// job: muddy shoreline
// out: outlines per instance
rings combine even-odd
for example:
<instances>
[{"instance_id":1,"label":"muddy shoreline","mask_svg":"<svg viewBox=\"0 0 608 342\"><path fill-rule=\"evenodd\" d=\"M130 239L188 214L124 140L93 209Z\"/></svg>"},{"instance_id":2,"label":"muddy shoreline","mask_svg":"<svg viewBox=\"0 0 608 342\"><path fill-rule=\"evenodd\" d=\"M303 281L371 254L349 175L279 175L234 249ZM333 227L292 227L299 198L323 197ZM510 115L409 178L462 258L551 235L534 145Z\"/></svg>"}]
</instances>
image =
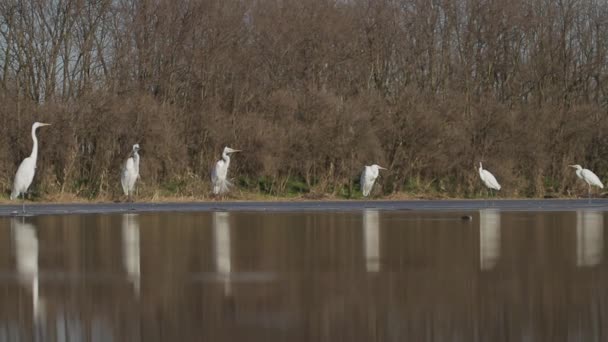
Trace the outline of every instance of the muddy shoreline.
<instances>
[{"instance_id":1,"label":"muddy shoreline","mask_svg":"<svg viewBox=\"0 0 608 342\"><path fill-rule=\"evenodd\" d=\"M32 203L26 204L26 214L31 215L95 214L103 214L137 212L141 213L150 212L196 212L229 211L284 212L318 211L322 212L357 211L373 209L378 210L440 211L456 211L460 212L475 211L482 209L494 209L506 211L556 211L593 210L608 211L608 199L594 199L590 202L585 199L552 199L550 200L415 200L393 201L257 201L195 202L155 203L144 202L140 203L63 203L59 204L43 203ZM0 216L14 216L21 213L21 204L17 205L0 205Z\"/></svg>"}]
</instances>

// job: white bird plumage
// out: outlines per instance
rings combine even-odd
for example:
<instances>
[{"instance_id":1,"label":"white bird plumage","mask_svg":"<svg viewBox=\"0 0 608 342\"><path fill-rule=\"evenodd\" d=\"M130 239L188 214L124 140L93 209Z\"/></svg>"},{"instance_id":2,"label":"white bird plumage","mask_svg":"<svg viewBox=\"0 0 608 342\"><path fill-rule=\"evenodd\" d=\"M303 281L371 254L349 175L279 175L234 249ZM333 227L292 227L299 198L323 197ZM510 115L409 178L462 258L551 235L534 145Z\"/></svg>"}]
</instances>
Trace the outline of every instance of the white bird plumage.
<instances>
[{"instance_id":1,"label":"white bird plumage","mask_svg":"<svg viewBox=\"0 0 608 342\"><path fill-rule=\"evenodd\" d=\"M12 200L16 199L21 194L23 198L23 212L25 212L25 195L34 178L38 152L38 141L36 133L37 128L50 125L51 124L36 122L32 125L31 132L33 143L32 151L29 157L25 158L21 163L16 173L10 198Z\"/></svg>"},{"instance_id":2,"label":"white bird plumage","mask_svg":"<svg viewBox=\"0 0 608 342\"><path fill-rule=\"evenodd\" d=\"M375 181L379 175L379 170L385 170L387 169L376 164L374 164L370 166L365 166L360 178L360 184L362 193L364 197L367 197L370 193L375 182Z\"/></svg>"},{"instance_id":3,"label":"white bird plumage","mask_svg":"<svg viewBox=\"0 0 608 342\"><path fill-rule=\"evenodd\" d=\"M211 176L212 185L213 189L213 194L218 195L227 193L229 190L229 186L232 185L227 178L228 169L230 164L230 158L229 154L241 151L229 147L225 147L222 154L222 159L216 162L215 166L212 171Z\"/></svg>"},{"instance_id":4,"label":"white bird plumage","mask_svg":"<svg viewBox=\"0 0 608 342\"><path fill-rule=\"evenodd\" d=\"M485 186L491 190L497 190L497 191L501 189L501 186L496 179L493 174L486 170L482 168L482 164L480 161L479 166L479 171L480 177Z\"/></svg>"},{"instance_id":5,"label":"white bird plumage","mask_svg":"<svg viewBox=\"0 0 608 342\"><path fill-rule=\"evenodd\" d=\"M138 152L140 148L139 144L133 144L132 151L130 157L125 161L122 168L121 177L121 183L125 196L127 196L128 200L131 200L137 179L140 177L139 170L140 158Z\"/></svg>"},{"instance_id":6,"label":"white bird plumage","mask_svg":"<svg viewBox=\"0 0 608 342\"><path fill-rule=\"evenodd\" d=\"M592 172L591 170L583 168L582 167L582 166L577 164L575 165L570 165L568 166L576 169L576 175L581 179L585 181L588 185L588 195L590 199L591 186L596 186L603 189L604 186L597 175Z\"/></svg>"}]
</instances>

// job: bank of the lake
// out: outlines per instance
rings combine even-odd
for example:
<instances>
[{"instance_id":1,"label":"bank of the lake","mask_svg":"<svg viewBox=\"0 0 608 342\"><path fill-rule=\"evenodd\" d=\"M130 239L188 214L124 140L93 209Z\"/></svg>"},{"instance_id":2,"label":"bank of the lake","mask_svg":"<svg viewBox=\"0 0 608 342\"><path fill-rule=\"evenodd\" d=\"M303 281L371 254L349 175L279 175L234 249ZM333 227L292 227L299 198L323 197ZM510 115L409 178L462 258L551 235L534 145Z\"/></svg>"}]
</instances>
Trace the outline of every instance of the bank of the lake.
<instances>
[{"instance_id":1,"label":"bank of the lake","mask_svg":"<svg viewBox=\"0 0 608 342\"><path fill-rule=\"evenodd\" d=\"M359 211L370 209L392 211L446 211L467 214L465 213L485 209L493 209L507 211L560 211L589 210L608 211L608 199L552 199L548 200L526 199L494 199L490 200L369 200L335 201L302 200L284 201L220 201L160 202L110 203L26 203L26 214L32 215L81 214L139 212L198 212L221 211L289 212L304 212L308 211L325 212L336 212ZM21 213L21 203L0 204L0 216L13 216Z\"/></svg>"}]
</instances>

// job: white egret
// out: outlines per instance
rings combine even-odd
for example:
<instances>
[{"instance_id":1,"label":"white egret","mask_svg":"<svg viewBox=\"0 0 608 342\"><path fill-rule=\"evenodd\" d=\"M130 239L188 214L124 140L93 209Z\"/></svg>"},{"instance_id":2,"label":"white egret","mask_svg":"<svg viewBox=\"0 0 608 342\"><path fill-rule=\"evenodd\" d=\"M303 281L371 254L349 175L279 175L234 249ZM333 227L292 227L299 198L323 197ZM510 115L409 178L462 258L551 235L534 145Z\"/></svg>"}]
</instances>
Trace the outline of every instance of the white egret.
<instances>
[{"instance_id":1,"label":"white egret","mask_svg":"<svg viewBox=\"0 0 608 342\"><path fill-rule=\"evenodd\" d=\"M230 158L229 154L237 152L240 152L240 150L233 149L229 147L225 147L222 154L222 158L216 164L211 174L211 178L213 189L213 194L216 195L223 194L228 192L229 188L232 184L227 180L227 176L228 170L230 163Z\"/></svg>"},{"instance_id":2,"label":"white egret","mask_svg":"<svg viewBox=\"0 0 608 342\"><path fill-rule=\"evenodd\" d=\"M375 181L379 175L379 170L387 170L387 169L376 164L369 166L365 166L360 178L360 186L364 197L367 197L370 193L375 182Z\"/></svg>"},{"instance_id":3,"label":"white egret","mask_svg":"<svg viewBox=\"0 0 608 342\"><path fill-rule=\"evenodd\" d=\"M585 169L581 167L583 166L576 164L578 165L570 165L568 166L576 169L576 175L581 179L585 181L588 185L588 195L590 201L590 197L591 187L592 185L597 187L602 188L604 187L598 176L588 169Z\"/></svg>"},{"instance_id":4,"label":"white egret","mask_svg":"<svg viewBox=\"0 0 608 342\"><path fill-rule=\"evenodd\" d=\"M130 157L124 162L121 175L121 184L125 195L129 201L131 201L136 182L139 177L139 168L140 158L138 152L140 148L139 144L133 144L132 151Z\"/></svg>"},{"instance_id":5,"label":"white egret","mask_svg":"<svg viewBox=\"0 0 608 342\"><path fill-rule=\"evenodd\" d=\"M25 195L34 178L38 152L38 141L36 135L36 129L40 127L51 125L46 123L35 122L32 126L31 133L33 144L31 155L22 161L16 173L10 198L12 200L16 199L21 193L23 200L23 213L25 213Z\"/></svg>"},{"instance_id":6,"label":"white egret","mask_svg":"<svg viewBox=\"0 0 608 342\"><path fill-rule=\"evenodd\" d=\"M491 194L492 190L497 190L497 191L501 189L501 186L497 181L493 174L488 171L483 169L482 164L480 161L479 166L479 171L480 177L485 186L489 189Z\"/></svg>"}]
</instances>

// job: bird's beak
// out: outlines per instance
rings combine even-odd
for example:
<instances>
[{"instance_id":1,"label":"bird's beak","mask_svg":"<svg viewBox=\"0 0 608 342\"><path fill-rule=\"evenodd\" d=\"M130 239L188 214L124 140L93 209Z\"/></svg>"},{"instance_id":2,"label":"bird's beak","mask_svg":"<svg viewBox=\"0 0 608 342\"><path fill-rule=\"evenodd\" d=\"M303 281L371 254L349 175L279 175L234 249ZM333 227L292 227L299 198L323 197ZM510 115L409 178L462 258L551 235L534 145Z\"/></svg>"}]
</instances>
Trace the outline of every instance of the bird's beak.
<instances>
[{"instance_id":1,"label":"bird's beak","mask_svg":"<svg viewBox=\"0 0 608 342\"><path fill-rule=\"evenodd\" d=\"M40 126L49 126L52 124L46 123L40 123Z\"/></svg>"},{"instance_id":2,"label":"bird's beak","mask_svg":"<svg viewBox=\"0 0 608 342\"><path fill-rule=\"evenodd\" d=\"M229 152L233 153L237 152L241 152L241 150L237 150L233 149Z\"/></svg>"},{"instance_id":3,"label":"bird's beak","mask_svg":"<svg viewBox=\"0 0 608 342\"><path fill-rule=\"evenodd\" d=\"M575 165L567 165L570 167L575 168Z\"/></svg>"},{"instance_id":4,"label":"bird's beak","mask_svg":"<svg viewBox=\"0 0 608 342\"><path fill-rule=\"evenodd\" d=\"M383 170L387 170L389 169L379 166L378 167L378 168Z\"/></svg>"}]
</instances>

